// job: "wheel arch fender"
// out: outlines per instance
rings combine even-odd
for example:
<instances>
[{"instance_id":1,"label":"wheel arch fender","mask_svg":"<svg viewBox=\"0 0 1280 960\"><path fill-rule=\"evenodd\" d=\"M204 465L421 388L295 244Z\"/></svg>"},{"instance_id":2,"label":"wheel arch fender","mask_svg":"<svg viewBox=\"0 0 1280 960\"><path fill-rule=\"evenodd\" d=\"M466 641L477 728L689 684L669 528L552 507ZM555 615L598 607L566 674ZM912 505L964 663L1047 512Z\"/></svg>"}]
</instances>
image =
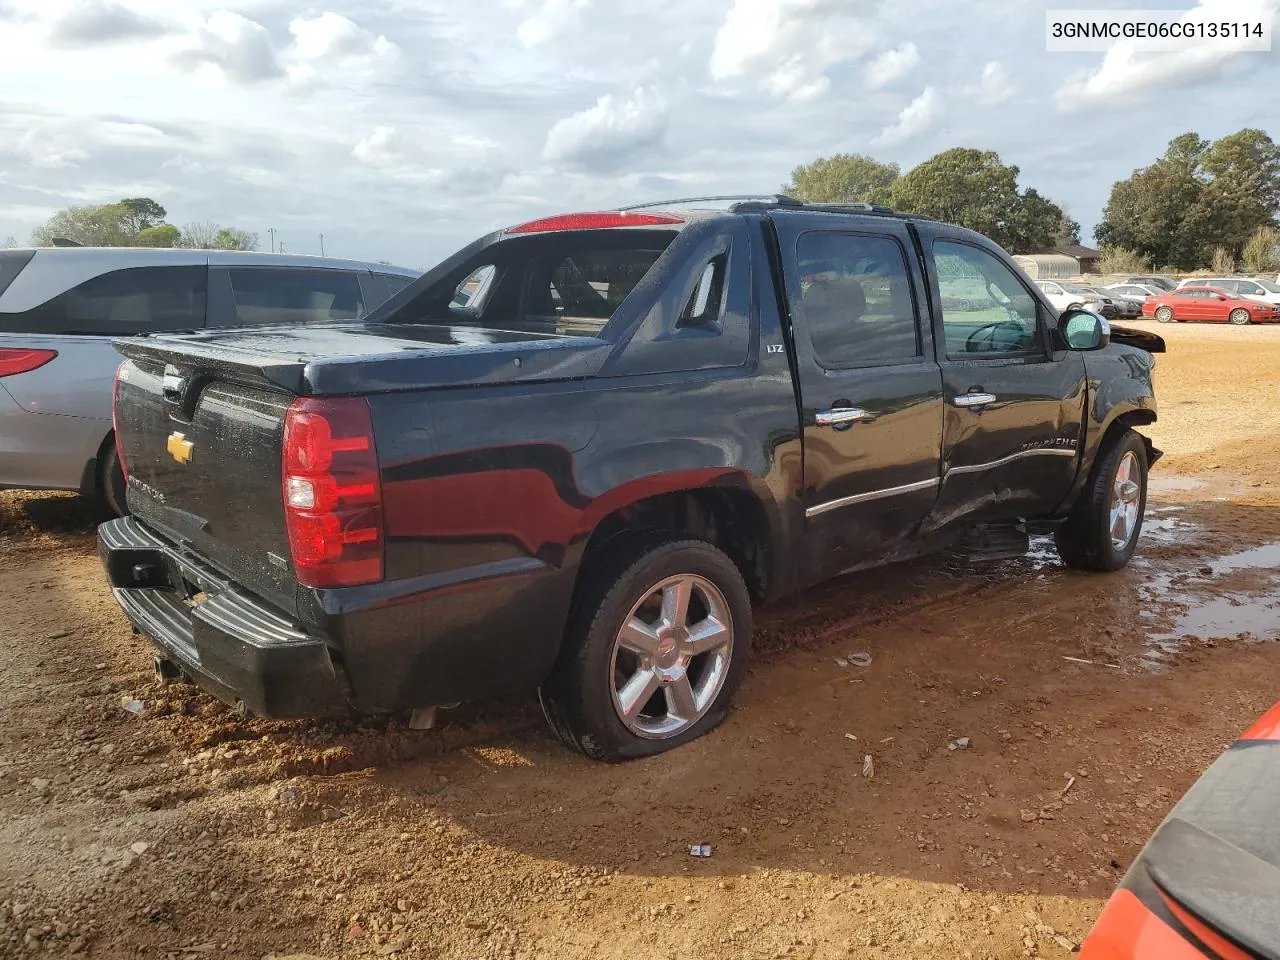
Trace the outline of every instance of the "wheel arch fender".
<instances>
[{"instance_id":1,"label":"wheel arch fender","mask_svg":"<svg viewBox=\"0 0 1280 960\"><path fill-rule=\"evenodd\" d=\"M785 555L787 537L783 511L768 485L761 478L739 468L707 466L637 478L621 484L593 499L583 514L576 537L578 580L590 572L590 556L613 541L640 533L704 539L722 549L737 563L755 599L765 600L784 588L780 561Z\"/></svg>"}]
</instances>

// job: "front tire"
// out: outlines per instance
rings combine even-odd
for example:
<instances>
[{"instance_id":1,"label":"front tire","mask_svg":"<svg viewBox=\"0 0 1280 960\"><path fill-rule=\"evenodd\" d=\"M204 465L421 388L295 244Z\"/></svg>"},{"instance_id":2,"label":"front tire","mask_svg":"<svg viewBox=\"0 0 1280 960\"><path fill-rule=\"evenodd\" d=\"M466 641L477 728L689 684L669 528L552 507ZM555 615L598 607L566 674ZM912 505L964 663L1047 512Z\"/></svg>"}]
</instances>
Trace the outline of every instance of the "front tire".
<instances>
[{"instance_id":1,"label":"front tire","mask_svg":"<svg viewBox=\"0 0 1280 960\"><path fill-rule=\"evenodd\" d=\"M568 745L594 759L612 762L657 754L693 740L719 725L745 672L750 647L752 615L749 593L740 571L728 556L709 543L695 540L656 542L644 539L611 554L581 591L571 614L562 652L551 677L539 691L543 710L553 730Z\"/></svg>"},{"instance_id":2,"label":"front tire","mask_svg":"<svg viewBox=\"0 0 1280 960\"><path fill-rule=\"evenodd\" d=\"M1123 568L1133 556L1140 535L1146 504L1148 468L1146 445L1134 430L1125 429L1100 454L1087 485L1066 521L1056 532L1055 540L1060 557L1070 567L1089 571L1110 572Z\"/></svg>"},{"instance_id":3,"label":"front tire","mask_svg":"<svg viewBox=\"0 0 1280 960\"><path fill-rule=\"evenodd\" d=\"M1175 318L1172 308L1165 306L1160 306L1155 312L1155 317L1158 322L1165 323L1174 322Z\"/></svg>"},{"instance_id":4,"label":"front tire","mask_svg":"<svg viewBox=\"0 0 1280 960\"><path fill-rule=\"evenodd\" d=\"M1248 310L1243 308L1239 308L1230 312L1229 319L1230 323L1237 325L1248 325L1253 321Z\"/></svg>"}]
</instances>

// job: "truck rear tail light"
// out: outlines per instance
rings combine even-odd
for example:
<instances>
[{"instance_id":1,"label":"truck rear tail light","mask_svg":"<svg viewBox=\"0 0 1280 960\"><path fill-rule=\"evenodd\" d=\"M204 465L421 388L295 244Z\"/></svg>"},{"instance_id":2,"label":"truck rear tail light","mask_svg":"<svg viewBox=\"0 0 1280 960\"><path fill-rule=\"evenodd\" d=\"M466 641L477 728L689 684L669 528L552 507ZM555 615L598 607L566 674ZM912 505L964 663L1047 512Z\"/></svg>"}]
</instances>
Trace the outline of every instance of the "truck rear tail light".
<instances>
[{"instance_id":1,"label":"truck rear tail light","mask_svg":"<svg viewBox=\"0 0 1280 960\"><path fill-rule=\"evenodd\" d=\"M56 358L57 352L52 350L0 348L0 377L26 373L41 367Z\"/></svg>"},{"instance_id":2,"label":"truck rear tail light","mask_svg":"<svg viewBox=\"0 0 1280 960\"><path fill-rule=\"evenodd\" d=\"M657 214L614 212L591 212L559 215L531 221L508 229L507 234L521 234L558 231L683 224L685 220L680 217L667 214Z\"/></svg>"},{"instance_id":3,"label":"truck rear tail light","mask_svg":"<svg viewBox=\"0 0 1280 960\"><path fill-rule=\"evenodd\" d=\"M297 580L303 585L317 587L352 586L380 581L383 577L384 523L380 479L368 402L361 398L298 398L286 412L282 456L283 494L288 534Z\"/></svg>"},{"instance_id":4,"label":"truck rear tail light","mask_svg":"<svg viewBox=\"0 0 1280 960\"><path fill-rule=\"evenodd\" d=\"M128 470L123 451L119 429L119 394L121 379L121 371L129 361L125 360L117 367L113 383L112 419L113 425L113 438L118 461L124 478L127 484L128 476Z\"/></svg>"}]
</instances>

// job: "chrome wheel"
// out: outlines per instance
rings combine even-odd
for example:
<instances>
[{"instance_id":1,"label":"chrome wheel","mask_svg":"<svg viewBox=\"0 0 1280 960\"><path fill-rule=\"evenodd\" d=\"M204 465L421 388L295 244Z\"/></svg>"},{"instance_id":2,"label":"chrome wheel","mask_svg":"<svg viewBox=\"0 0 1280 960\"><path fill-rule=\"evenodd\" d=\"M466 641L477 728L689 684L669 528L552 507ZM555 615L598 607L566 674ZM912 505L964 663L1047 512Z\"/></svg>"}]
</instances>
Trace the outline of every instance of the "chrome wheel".
<instances>
[{"instance_id":1,"label":"chrome wheel","mask_svg":"<svg viewBox=\"0 0 1280 960\"><path fill-rule=\"evenodd\" d=\"M715 701L728 675L733 649L733 622L725 596L712 582L700 576L687 574L671 577L656 584L632 608L615 639L611 658L612 700L618 718L636 735L651 739L663 739L681 734L704 716Z\"/></svg>"},{"instance_id":2,"label":"chrome wheel","mask_svg":"<svg viewBox=\"0 0 1280 960\"><path fill-rule=\"evenodd\" d=\"M1232 311L1229 316L1229 319L1232 324L1241 325L1248 325L1251 321L1251 317L1248 310L1242 308Z\"/></svg>"},{"instance_id":3,"label":"chrome wheel","mask_svg":"<svg viewBox=\"0 0 1280 960\"><path fill-rule=\"evenodd\" d=\"M1110 535L1113 548L1119 553L1127 549L1138 526L1141 501L1140 468L1135 453L1130 451L1125 453L1118 466L1113 485L1110 508Z\"/></svg>"},{"instance_id":4,"label":"chrome wheel","mask_svg":"<svg viewBox=\"0 0 1280 960\"><path fill-rule=\"evenodd\" d=\"M1159 322L1168 323L1174 321L1174 314L1171 308L1166 306L1162 306L1155 311L1155 317Z\"/></svg>"}]
</instances>

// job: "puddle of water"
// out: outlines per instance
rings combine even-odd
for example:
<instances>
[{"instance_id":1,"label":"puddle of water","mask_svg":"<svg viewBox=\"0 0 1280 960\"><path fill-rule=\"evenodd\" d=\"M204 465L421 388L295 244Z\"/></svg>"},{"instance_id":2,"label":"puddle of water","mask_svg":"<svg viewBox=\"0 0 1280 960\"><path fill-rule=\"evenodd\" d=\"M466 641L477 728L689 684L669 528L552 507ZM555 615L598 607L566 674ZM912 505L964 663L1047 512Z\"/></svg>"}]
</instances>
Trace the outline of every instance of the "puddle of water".
<instances>
[{"instance_id":1,"label":"puddle of water","mask_svg":"<svg viewBox=\"0 0 1280 960\"><path fill-rule=\"evenodd\" d=\"M1156 665L1166 657L1177 653L1186 638L1241 637L1259 642L1280 640L1280 541L1225 556L1209 563L1206 574L1156 574L1139 588L1143 598L1149 602L1174 603L1185 608L1168 632L1151 633L1148 638L1150 648L1147 660L1150 665ZM1276 571L1270 587L1259 593L1229 592L1201 599L1189 594L1195 588L1213 590L1213 579L1241 570Z\"/></svg>"},{"instance_id":2,"label":"puddle of water","mask_svg":"<svg viewBox=\"0 0 1280 960\"><path fill-rule=\"evenodd\" d=\"M1145 515L1139 542L1139 550L1143 543L1158 545L1186 544L1194 541L1203 527L1174 517L1159 515L1179 511L1181 506L1149 507ZM1064 565L1058 556L1053 537L1049 535L1038 535L1030 537L1030 547L1024 559L1034 573L1054 569L1062 569Z\"/></svg>"},{"instance_id":3,"label":"puddle of water","mask_svg":"<svg viewBox=\"0 0 1280 960\"><path fill-rule=\"evenodd\" d=\"M1145 516L1139 542L1147 541L1159 545L1184 544L1194 541L1201 527L1175 517L1153 516L1157 511L1152 510Z\"/></svg>"},{"instance_id":4,"label":"puddle of water","mask_svg":"<svg viewBox=\"0 0 1280 960\"><path fill-rule=\"evenodd\" d=\"M1219 576L1242 569L1280 569L1280 541L1223 557L1210 564L1214 576Z\"/></svg>"},{"instance_id":5,"label":"puddle of water","mask_svg":"<svg viewBox=\"0 0 1280 960\"><path fill-rule=\"evenodd\" d=\"M1280 640L1280 595L1269 593L1265 595L1226 594L1193 606L1178 619L1174 633L1178 636L1194 636L1205 638L1243 636L1257 640Z\"/></svg>"}]
</instances>

